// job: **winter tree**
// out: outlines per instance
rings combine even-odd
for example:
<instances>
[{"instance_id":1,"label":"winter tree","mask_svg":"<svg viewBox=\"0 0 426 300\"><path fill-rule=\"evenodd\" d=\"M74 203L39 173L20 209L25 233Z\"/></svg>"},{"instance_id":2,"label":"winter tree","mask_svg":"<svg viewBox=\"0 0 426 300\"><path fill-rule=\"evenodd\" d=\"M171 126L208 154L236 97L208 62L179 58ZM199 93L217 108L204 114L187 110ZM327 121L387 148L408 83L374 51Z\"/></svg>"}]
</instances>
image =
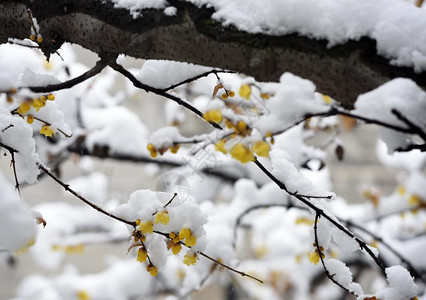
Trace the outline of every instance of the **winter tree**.
<instances>
[{"instance_id":1,"label":"winter tree","mask_svg":"<svg viewBox=\"0 0 426 300\"><path fill-rule=\"evenodd\" d=\"M388 0L302 0L180 0L64 0L58 1L2 0L0 6L0 145L2 168L0 174L0 260L2 281L14 272L12 264L31 259L37 265L25 275L15 291L15 299L187 299L210 286L222 287L225 293L216 292L213 297L235 299L426 299L426 262L424 258L426 218L425 162L426 138L426 12L422 1ZM357 195L340 195L332 185L329 161L345 159L344 135L370 125L381 129L377 149L380 162L399 173L386 193L365 178L361 204L352 201ZM104 270L81 272L68 257L92 249L102 249L87 260L103 258ZM132 166L132 173L121 172L122 180L114 185L110 181L112 171L98 166L107 161ZM27 191L46 182L53 184L41 194ZM89 67L80 59L89 54L98 60ZM131 194L123 190L131 186ZM84 55L75 52L84 48Z\"/></svg>"}]
</instances>

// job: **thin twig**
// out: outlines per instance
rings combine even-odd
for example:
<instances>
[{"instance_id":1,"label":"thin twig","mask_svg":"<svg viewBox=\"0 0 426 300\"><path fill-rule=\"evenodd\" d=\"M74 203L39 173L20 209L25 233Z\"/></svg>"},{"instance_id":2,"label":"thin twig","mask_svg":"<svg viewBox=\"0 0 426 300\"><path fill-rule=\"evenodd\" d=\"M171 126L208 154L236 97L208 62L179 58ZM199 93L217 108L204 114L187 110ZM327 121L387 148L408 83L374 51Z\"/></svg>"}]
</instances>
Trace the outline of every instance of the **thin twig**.
<instances>
[{"instance_id":1,"label":"thin twig","mask_svg":"<svg viewBox=\"0 0 426 300\"><path fill-rule=\"evenodd\" d=\"M135 87L145 90L147 92L151 92L169 99L183 106L204 120L203 113L189 103L189 102L185 101L178 97L168 93L160 89L155 88L145 84L141 82L130 72L116 62L110 62L110 66L115 70L120 73L131 81ZM209 122L214 128L222 130L223 128L217 123L213 122Z\"/></svg>"},{"instance_id":2,"label":"thin twig","mask_svg":"<svg viewBox=\"0 0 426 300\"><path fill-rule=\"evenodd\" d=\"M41 170L55 181L60 185L67 191L88 205L98 211L105 215L121 222L129 225L135 227L137 223L130 221L126 220L112 214L104 210L77 193L77 192L72 189L66 184L46 168L45 166L38 162L37 165Z\"/></svg>"},{"instance_id":3,"label":"thin twig","mask_svg":"<svg viewBox=\"0 0 426 300\"><path fill-rule=\"evenodd\" d=\"M251 275L245 273L241 271L239 271L227 265L226 265L215 259L202 252L198 252L199 254L212 261L234 272L239 274L240 275L244 277L248 277L257 281L261 283L263 283L263 281Z\"/></svg>"},{"instance_id":4,"label":"thin twig","mask_svg":"<svg viewBox=\"0 0 426 300\"><path fill-rule=\"evenodd\" d=\"M391 111L397 118L403 122L410 128L426 142L426 132L423 131L423 129L411 121L409 119L396 109L392 109Z\"/></svg>"},{"instance_id":5,"label":"thin twig","mask_svg":"<svg viewBox=\"0 0 426 300\"><path fill-rule=\"evenodd\" d=\"M421 279L425 284L426 282L426 278L423 277L410 262L406 259L397 251L380 237L374 233L370 231L365 228L364 227L352 222L351 220L344 221L347 225L349 227L355 228L369 235L375 240L382 244L384 246L396 256L400 259L400 261L406 265L408 267L410 272L417 278Z\"/></svg>"},{"instance_id":6,"label":"thin twig","mask_svg":"<svg viewBox=\"0 0 426 300\"><path fill-rule=\"evenodd\" d=\"M314 225L314 234L316 250L317 251L322 265L324 269L324 271L327 277L335 284L347 292L354 295L354 296L358 296L356 294L352 292L347 288L342 285L336 280L334 278L335 274L330 274L330 273L326 267L325 264L323 257L323 253L319 244L318 235L318 230L317 225L320 214L316 212L315 216Z\"/></svg>"},{"instance_id":7,"label":"thin twig","mask_svg":"<svg viewBox=\"0 0 426 300\"><path fill-rule=\"evenodd\" d=\"M184 84L189 83L201 78L206 77L211 74L215 74L217 77L217 73L235 73L234 71L224 70L220 70L215 69L208 71L193 77L182 81L178 83L171 85L168 87L160 90L166 92Z\"/></svg>"},{"instance_id":8,"label":"thin twig","mask_svg":"<svg viewBox=\"0 0 426 300\"><path fill-rule=\"evenodd\" d=\"M15 188L16 188L21 199L22 199L21 196L20 185L17 177L16 164L15 157L15 153L17 153L19 152L15 149L4 144L0 142L0 147L4 148L4 149L8 150L11 156L11 162L13 170L15 183ZM9 128L8 126L7 128ZM13 125L12 126L13 128Z\"/></svg>"},{"instance_id":9,"label":"thin twig","mask_svg":"<svg viewBox=\"0 0 426 300\"><path fill-rule=\"evenodd\" d=\"M104 151L89 151L88 148L81 145L74 144L66 149L70 152L75 153L81 156L85 156L98 157L104 159L108 158L120 161L125 161L143 163L152 163L157 164L164 167L182 167L187 165L185 163L172 160L164 159L153 159L147 156L136 156L127 154L115 153L107 153ZM201 169L200 172L209 175L217 177L223 180L231 183L235 182L241 178L241 176L235 176L213 169Z\"/></svg>"},{"instance_id":10,"label":"thin twig","mask_svg":"<svg viewBox=\"0 0 426 300\"><path fill-rule=\"evenodd\" d=\"M325 213L322 209L320 209L313 204L305 197L300 195L296 193L289 192L286 186L271 173L256 159L254 161L257 166L275 183L282 189L303 203L326 219L341 231L350 237L355 239L355 241L359 244L360 248L365 250L375 262L382 270L384 272L385 268L382 262L372 251L367 244L343 226ZM326 198L325 196L321 198Z\"/></svg>"}]
</instances>

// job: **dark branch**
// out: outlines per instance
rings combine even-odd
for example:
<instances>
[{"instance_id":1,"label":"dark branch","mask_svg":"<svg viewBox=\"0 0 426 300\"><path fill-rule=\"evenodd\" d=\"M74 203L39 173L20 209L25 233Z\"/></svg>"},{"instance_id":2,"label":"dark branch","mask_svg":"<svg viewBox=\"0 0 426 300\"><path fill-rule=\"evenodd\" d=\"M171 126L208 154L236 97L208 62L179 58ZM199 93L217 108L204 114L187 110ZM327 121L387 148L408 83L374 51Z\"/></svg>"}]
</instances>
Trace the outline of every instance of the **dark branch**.
<instances>
[{"instance_id":1,"label":"dark branch","mask_svg":"<svg viewBox=\"0 0 426 300\"><path fill-rule=\"evenodd\" d=\"M163 10L143 9L139 18L133 18L128 10L115 8L112 2L93 0L63 0L57 1L5 0L0 3L0 43L6 43L9 38L29 38L31 25L25 9L30 8L39 25L44 41L39 45L47 56L59 49L63 42L75 43L96 53L106 53L123 54L138 58L149 59L165 59L189 62L197 64L235 71L253 76L260 81L277 81L283 72L290 72L313 81L318 87L319 91L343 102L345 107L351 107L357 96L375 88L391 79L399 77L411 78L422 87L426 87L426 76L414 72L413 68L390 65L388 59L377 54L376 41L366 37L330 48L327 40L310 38L296 33L283 36L272 36L243 32L231 26L226 27L212 18L214 8L198 7L186 1L172 0L168 2L177 8L177 14L171 17L164 15Z\"/></svg>"},{"instance_id":2,"label":"dark branch","mask_svg":"<svg viewBox=\"0 0 426 300\"><path fill-rule=\"evenodd\" d=\"M111 153L107 151L98 151L94 150L90 152L88 148L80 145L71 145L66 149L70 152L75 153L81 156L86 156L97 157L103 159L111 159L119 161L126 161L140 163L153 163L165 167L182 167L186 165L184 161L181 163L176 161L163 159L152 159L151 157L143 156L136 156L127 154L115 153ZM241 176L234 176L225 172L220 171L215 169L202 169L198 171L210 176L214 176L229 183L233 183L243 177ZM102 147L99 148L102 149Z\"/></svg>"},{"instance_id":3,"label":"dark branch","mask_svg":"<svg viewBox=\"0 0 426 300\"><path fill-rule=\"evenodd\" d=\"M109 63L109 59L104 59L104 58L100 60L99 60L94 67L81 75L77 77L67 81L58 84L46 85L48 86L27 87L32 91L38 93L46 93L70 88L78 84L83 82L88 79L100 73Z\"/></svg>"}]
</instances>

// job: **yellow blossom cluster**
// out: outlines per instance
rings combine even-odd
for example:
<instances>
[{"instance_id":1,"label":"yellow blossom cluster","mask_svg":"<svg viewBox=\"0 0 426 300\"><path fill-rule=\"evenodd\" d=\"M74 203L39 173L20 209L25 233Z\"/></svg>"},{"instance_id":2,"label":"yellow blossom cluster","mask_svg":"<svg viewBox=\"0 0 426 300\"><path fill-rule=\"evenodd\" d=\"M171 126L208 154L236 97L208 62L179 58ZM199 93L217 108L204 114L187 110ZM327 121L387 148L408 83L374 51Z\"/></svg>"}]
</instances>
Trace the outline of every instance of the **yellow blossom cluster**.
<instances>
[{"instance_id":1,"label":"yellow blossom cluster","mask_svg":"<svg viewBox=\"0 0 426 300\"><path fill-rule=\"evenodd\" d=\"M320 260L320 258L324 259L325 257L324 253L324 249L321 245L319 248L320 251L318 251L318 247L317 249L315 242L313 245L315 248L310 254L309 258L310 262L314 263L316 266ZM321 258L320 256L321 254Z\"/></svg>"},{"instance_id":2,"label":"yellow blossom cluster","mask_svg":"<svg viewBox=\"0 0 426 300\"><path fill-rule=\"evenodd\" d=\"M146 239L146 235L154 232L154 225L160 223L165 225L169 223L170 217L167 210L166 210L156 212L154 222L149 220L145 221L138 219L135 222L135 229L132 234L131 237L136 244L131 247L139 246L137 253L137 261L141 263L149 262L146 268L149 273L153 276L157 276L158 270L152 263L150 259L144 243ZM171 232L168 234L169 238L169 242L167 244L167 249L172 251L175 256L181 251L183 245L189 248L195 246L197 241L197 238L189 227L182 227L179 232ZM184 263L189 266L195 264L198 258L197 253L189 254L184 256Z\"/></svg>"},{"instance_id":3,"label":"yellow blossom cluster","mask_svg":"<svg viewBox=\"0 0 426 300\"><path fill-rule=\"evenodd\" d=\"M155 217L154 223L157 224L162 223L160 224L167 225L169 223L170 217L168 213L168 211L160 211L162 212L158 212Z\"/></svg>"},{"instance_id":4,"label":"yellow blossom cluster","mask_svg":"<svg viewBox=\"0 0 426 300\"><path fill-rule=\"evenodd\" d=\"M248 84L244 84L240 86L239 93L240 97L245 98L247 100L249 100L251 96L252 90L250 85Z\"/></svg>"},{"instance_id":5,"label":"yellow blossom cluster","mask_svg":"<svg viewBox=\"0 0 426 300\"><path fill-rule=\"evenodd\" d=\"M249 136L251 134L252 130L247 124L245 121L241 120L240 120L235 123L232 121L226 118L225 123L227 127L227 128L235 130L234 131L234 136L238 136L237 135L245 137L245 136Z\"/></svg>"},{"instance_id":6,"label":"yellow blossom cluster","mask_svg":"<svg viewBox=\"0 0 426 300\"><path fill-rule=\"evenodd\" d=\"M160 155L163 155L166 151L170 149L170 152L174 154L176 154L178 151L180 147L180 144L173 144L172 146L168 147L164 147L160 149L157 149L154 144L149 143L147 146L147 150L150 152L150 156L153 158L155 158L159 152Z\"/></svg>"},{"instance_id":7,"label":"yellow blossom cluster","mask_svg":"<svg viewBox=\"0 0 426 300\"><path fill-rule=\"evenodd\" d=\"M198 257L196 253L192 253L194 254L188 254L184 256L184 262L183 260L184 264L185 264L189 266L195 264L197 261Z\"/></svg>"},{"instance_id":8,"label":"yellow blossom cluster","mask_svg":"<svg viewBox=\"0 0 426 300\"><path fill-rule=\"evenodd\" d=\"M203 114L203 118L208 122L212 122L219 123L222 121L223 117L222 113L220 109L216 109L207 111Z\"/></svg>"},{"instance_id":9,"label":"yellow blossom cluster","mask_svg":"<svg viewBox=\"0 0 426 300\"><path fill-rule=\"evenodd\" d=\"M16 112L23 117L27 114L26 119L28 124L32 124L36 118L32 114L28 114L32 106L38 112L41 108L45 106L47 101L54 101L55 97L51 92L38 98L32 99L27 99L20 103L19 107L17 108ZM45 123L40 130L40 134L41 134L47 137L51 137L57 133L49 126L51 125L46 122L39 119L36 119Z\"/></svg>"},{"instance_id":10,"label":"yellow blossom cluster","mask_svg":"<svg viewBox=\"0 0 426 300\"><path fill-rule=\"evenodd\" d=\"M42 134L46 136L47 137L51 137L56 134L54 130L49 126L47 125L43 125L41 129L40 130L40 134Z\"/></svg>"},{"instance_id":11,"label":"yellow blossom cluster","mask_svg":"<svg viewBox=\"0 0 426 300\"><path fill-rule=\"evenodd\" d=\"M235 92L231 90L227 91L225 89L225 94L224 92L221 96L221 99L224 100L228 99L228 97L233 97L235 96Z\"/></svg>"}]
</instances>

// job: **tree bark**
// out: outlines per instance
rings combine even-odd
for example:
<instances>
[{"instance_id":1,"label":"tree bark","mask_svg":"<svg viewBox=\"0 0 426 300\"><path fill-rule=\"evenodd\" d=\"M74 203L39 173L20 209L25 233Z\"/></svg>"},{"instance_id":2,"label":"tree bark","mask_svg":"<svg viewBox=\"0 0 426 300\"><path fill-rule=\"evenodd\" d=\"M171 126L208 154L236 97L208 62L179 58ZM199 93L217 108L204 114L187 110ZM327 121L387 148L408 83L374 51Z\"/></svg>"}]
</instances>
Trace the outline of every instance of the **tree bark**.
<instances>
[{"instance_id":1,"label":"tree bark","mask_svg":"<svg viewBox=\"0 0 426 300\"><path fill-rule=\"evenodd\" d=\"M127 10L115 8L111 2L98 0L3 0L0 4L0 43L6 43L9 38L23 39L30 36L31 24L26 9L29 8L38 22L44 41L39 45L47 56L53 53L65 42L75 43L100 55L121 53L138 58L149 59L167 59L227 69L243 73L254 77L260 81L277 81L283 72L290 72L313 81L316 85L318 90L342 102L344 106L351 107L357 96L375 88L393 78L400 77L412 78L420 87L426 88L426 77L424 73L416 74L412 68L391 66L387 59L376 54L376 42L366 37L358 41L351 41L331 48L327 48L327 41L291 34L283 36L272 36L242 32L231 26L225 27L211 18L213 10L205 7L200 8L184 1L174 0L167 1L177 8L177 15L172 17L166 16L162 10L148 9L141 11L141 17L133 18Z\"/></svg>"}]
</instances>

